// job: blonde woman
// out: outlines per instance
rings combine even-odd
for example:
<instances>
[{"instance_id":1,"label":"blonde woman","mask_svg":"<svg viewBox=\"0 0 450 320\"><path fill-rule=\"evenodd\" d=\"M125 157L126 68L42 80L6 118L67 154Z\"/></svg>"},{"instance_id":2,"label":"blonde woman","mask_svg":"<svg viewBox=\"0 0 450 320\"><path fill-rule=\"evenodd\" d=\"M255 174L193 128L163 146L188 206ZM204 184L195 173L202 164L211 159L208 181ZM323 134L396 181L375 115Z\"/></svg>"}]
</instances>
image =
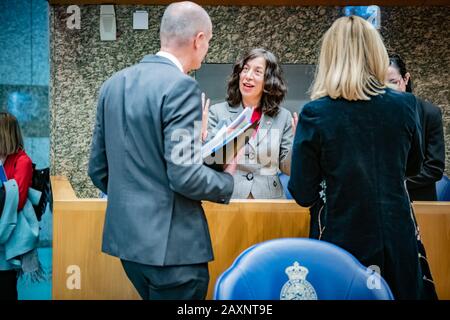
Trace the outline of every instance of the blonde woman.
<instances>
[{"instance_id":1,"label":"blonde woman","mask_svg":"<svg viewBox=\"0 0 450 320\"><path fill-rule=\"evenodd\" d=\"M416 100L413 95L399 93L386 87L384 82L389 62L387 52L380 36L370 23L357 16L338 18L324 35L317 69L311 95L312 101L305 106L300 115L293 147L291 174L289 189L295 199L301 206L312 207L311 236L333 243L349 251L365 266L378 268L388 283L396 299L420 299L422 295L422 273L420 268L414 222L412 218L409 199L405 186L406 177L419 173L422 162L419 123L416 110Z\"/></svg>"}]
</instances>

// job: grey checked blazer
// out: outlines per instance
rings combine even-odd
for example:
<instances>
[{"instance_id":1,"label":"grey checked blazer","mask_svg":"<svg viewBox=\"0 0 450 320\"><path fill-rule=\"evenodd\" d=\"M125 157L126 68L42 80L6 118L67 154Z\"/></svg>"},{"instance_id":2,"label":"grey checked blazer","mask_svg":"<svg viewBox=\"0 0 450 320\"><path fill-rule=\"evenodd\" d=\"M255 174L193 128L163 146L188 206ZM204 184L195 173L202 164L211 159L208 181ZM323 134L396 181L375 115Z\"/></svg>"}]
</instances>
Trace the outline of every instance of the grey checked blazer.
<instances>
[{"instance_id":1,"label":"grey checked blazer","mask_svg":"<svg viewBox=\"0 0 450 320\"><path fill-rule=\"evenodd\" d=\"M263 114L260 123L256 136L250 139L249 143L245 147L244 155L239 159L238 164L237 172L234 177L234 191L232 197L236 199L246 199L251 195L256 199L273 199L286 198L278 176L280 171L290 176L291 153L293 138L293 132L291 123L292 117L291 112L281 107L278 114L273 117ZM222 102L211 106L209 110L208 129L208 135L207 140L213 137L222 126L231 123L243 110L243 106L235 107L230 106L227 102Z\"/></svg>"}]
</instances>

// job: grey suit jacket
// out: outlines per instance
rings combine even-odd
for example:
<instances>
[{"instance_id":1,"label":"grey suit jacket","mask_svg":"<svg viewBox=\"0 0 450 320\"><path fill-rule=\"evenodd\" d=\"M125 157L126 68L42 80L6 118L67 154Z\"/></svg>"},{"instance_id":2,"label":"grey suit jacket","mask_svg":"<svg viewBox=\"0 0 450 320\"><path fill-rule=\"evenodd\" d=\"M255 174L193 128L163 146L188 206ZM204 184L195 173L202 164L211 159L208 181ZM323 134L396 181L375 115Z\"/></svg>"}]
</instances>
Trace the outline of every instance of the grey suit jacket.
<instances>
[{"instance_id":1,"label":"grey suit jacket","mask_svg":"<svg viewBox=\"0 0 450 320\"><path fill-rule=\"evenodd\" d=\"M201 122L201 99L197 81L182 73L170 60L160 56L148 55L138 64L120 71L105 82L100 91L88 173L95 185L109 196L104 227L102 251L125 260L156 266L202 263L212 260L213 256L208 227L200 200L206 200L223 203L229 202L233 189L233 176L217 172L203 165L201 161L190 161L190 153L196 142L201 143L199 130L194 130L194 122Z\"/></svg>"},{"instance_id":2,"label":"grey suit jacket","mask_svg":"<svg viewBox=\"0 0 450 320\"><path fill-rule=\"evenodd\" d=\"M281 107L279 113L273 117L263 114L260 123L258 131L255 137L251 138L249 142L245 147L244 155L239 159L238 164L237 172L234 176L234 190L232 198L244 199L248 198L250 194L255 198L260 199L269 199L286 198L278 176L279 171L284 173L290 175L291 152L293 139L293 132L291 123L292 117L291 112ZM223 102L211 106L209 111L208 128L208 140L213 137L222 126L231 123L243 110L243 106L235 107L230 106L227 102Z\"/></svg>"}]
</instances>

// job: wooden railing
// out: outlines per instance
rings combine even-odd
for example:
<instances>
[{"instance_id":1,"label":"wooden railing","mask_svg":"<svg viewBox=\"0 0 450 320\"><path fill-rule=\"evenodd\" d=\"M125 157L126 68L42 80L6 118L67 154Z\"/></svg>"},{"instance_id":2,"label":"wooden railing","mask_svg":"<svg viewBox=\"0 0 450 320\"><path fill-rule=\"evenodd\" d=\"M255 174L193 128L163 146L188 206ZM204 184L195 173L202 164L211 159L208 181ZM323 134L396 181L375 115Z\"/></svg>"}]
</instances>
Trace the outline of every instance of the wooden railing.
<instances>
[{"instance_id":1,"label":"wooden railing","mask_svg":"<svg viewBox=\"0 0 450 320\"><path fill-rule=\"evenodd\" d=\"M101 252L101 240L106 207L106 201L101 199L81 199L77 198L68 180L62 177L52 177L52 185L54 198L53 283L53 299L139 299L138 295L126 276L119 260ZM291 200L234 200L228 206L207 202L203 203L210 230L215 258L209 265L210 279L208 298L212 297L213 287L218 276L229 267L236 257L249 246L270 239L286 237L307 237L309 228L309 210L301 207ZM414 205L421 232L440 299L450 299L450 204L439 202L421 202ZM70 284L74 276L80 276L80 289Z\"/></svg>"}]
</instances>

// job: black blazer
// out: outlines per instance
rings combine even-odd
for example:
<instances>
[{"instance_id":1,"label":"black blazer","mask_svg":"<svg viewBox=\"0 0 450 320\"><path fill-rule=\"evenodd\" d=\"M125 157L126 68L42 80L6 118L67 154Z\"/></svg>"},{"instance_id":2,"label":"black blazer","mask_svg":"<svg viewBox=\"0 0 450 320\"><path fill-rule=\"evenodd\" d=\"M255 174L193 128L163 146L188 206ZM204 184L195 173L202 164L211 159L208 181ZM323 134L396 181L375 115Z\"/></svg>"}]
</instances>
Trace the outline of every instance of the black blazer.
<instances>
[{"instance_id":1,"label":"black blazer","mask_svg":"<svg viewBox=\"0 0 450 320\"><path fill-rule=\"evenodd\" d=\"M424 162L421 172L416 176L408 178L407 183L408 192L412 201L433 201L437 200L435 183L441 179L445 168L445 146L441 112L440 108L419 98L418 110L422 128L422 147L424 154Z\"/></svg>"},{"instance_id":2,"label":"black blazer","mask_svg":"<svg viewBox=\"0 0 450 320\"><path fill-rule=\"evenodd\" d=\"M365 266L377 265L389 285L396 299L419 299L422 294L422 274L419 264L415 225L412 217L409 199L405 184L405 177L419 175L423 159L421 147L421 132L416 99L413 95L386 89L386 93L373 97L368 101L350 101L343 99L320 98L309 103L301 111L294 141L291 165L291 176L288 187L294 199L302 206L313 206L311 220L312 235L335 244L351 253ZM325 201L321 203L319 192L323 192Z\"/></svg>"}]
</instances>

